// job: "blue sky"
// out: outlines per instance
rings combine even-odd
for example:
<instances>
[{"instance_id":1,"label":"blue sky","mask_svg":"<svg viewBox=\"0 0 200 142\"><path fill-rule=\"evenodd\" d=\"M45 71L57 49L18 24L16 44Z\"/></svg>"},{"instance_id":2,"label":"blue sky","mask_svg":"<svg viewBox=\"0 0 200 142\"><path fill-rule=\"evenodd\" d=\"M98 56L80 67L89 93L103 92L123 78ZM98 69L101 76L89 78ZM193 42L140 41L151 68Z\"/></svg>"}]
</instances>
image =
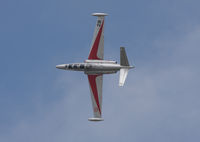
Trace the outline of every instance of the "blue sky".
<instances>
[{"instance_id":1,"label":"blue sky","mask_svg":"<svg viewBox=\"0 0 200 142\"><path fill-rule=\"evenodd\" d=\"M0 141L5 142L19 141L24 142L40 142L47 141L51 142L82 141L124 141L131 142L135 141L144 142L148 141L155 142L199 141L200 125L200 92L199 87L200 81L200 66L199 61L200 47L200 0L126 0L122 1L106 0L97 1L93 0L17 0L1 0L0 5L0 62L1 66L0 93ZM82 72L68 72L56 69L55 65L63 63L80 62L87 58L90 48L96 18L90 15L94 12L105 12L109 14L105 22L105 59L119 60L119 47L125 45L130 63L136 66L135 70L130 71L124 88L118 88L118 74L104 76L103 95L103 116L105 121L98 123L87 122L87 118L92 116L92 109L87 78Z\"/></svg>"}]
</instances>

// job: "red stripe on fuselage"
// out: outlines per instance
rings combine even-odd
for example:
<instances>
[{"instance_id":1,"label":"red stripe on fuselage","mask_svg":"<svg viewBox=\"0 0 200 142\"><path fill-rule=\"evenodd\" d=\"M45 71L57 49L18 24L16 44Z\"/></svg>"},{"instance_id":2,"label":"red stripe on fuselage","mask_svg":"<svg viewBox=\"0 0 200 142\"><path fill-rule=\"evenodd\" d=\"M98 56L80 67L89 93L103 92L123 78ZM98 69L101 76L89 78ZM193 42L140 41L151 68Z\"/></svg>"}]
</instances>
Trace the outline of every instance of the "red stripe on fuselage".
<instances>
[{"instance_id":1,"label":"red stripe on fuselage","mask_svg":"<svg viewBox=\"0 0 200 142\"><path fill-rule=\"evenodd\" d=\"M92 59L101 60L101 59L97 57L97 54L100 40L103 28L104 24L104 19L98 33L94 42L89 56L88 59Z\"/></svg>"},{"instance_id":2,"label":"red stripe on fuselage","mask_svg":"<svg viewBox=\"0 0 200 142\"><path fill-rule=\"evenodd\" d=\"M92 92L97 105L100 115L101 115L101 111L99 101L98 92L96 82L96 77L100 76L98 75L88 75L88 78Z\"/></svg>"}]
</instances>

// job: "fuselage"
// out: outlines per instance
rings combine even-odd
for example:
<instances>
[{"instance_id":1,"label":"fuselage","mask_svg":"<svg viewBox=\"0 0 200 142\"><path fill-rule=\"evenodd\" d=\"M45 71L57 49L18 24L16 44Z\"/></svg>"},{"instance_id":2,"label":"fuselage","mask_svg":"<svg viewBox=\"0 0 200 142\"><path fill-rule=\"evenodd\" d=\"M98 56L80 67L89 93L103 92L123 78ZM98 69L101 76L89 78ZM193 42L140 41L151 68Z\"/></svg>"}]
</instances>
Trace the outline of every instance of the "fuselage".
<instances>
[{"instance_id":1,"label":"fuselage","mask_svg":"<svg viewBox=\"0 0 200 142\"><path fill-rule=\"evenodd\" d=\"M120 70L120 69L124 67L122 66L115 61L101 60L85 60L85 62L83 63L79 63L65 64L57 65L56 68L60 69L76 71L84 71L84 73L89 74L108 74L115 73ZM131 68L130 66L129 68Z\"/></svg>"}]
</instances>

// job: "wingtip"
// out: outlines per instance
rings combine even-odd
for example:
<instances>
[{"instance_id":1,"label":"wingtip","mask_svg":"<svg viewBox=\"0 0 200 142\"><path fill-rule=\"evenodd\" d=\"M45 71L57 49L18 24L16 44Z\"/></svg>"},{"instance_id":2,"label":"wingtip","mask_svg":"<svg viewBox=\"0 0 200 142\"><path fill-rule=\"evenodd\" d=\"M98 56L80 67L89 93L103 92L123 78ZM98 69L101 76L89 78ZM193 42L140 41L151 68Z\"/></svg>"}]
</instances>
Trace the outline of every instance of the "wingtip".
<instances>
[{"instance_id":1,"label":"wingtip","mask_svg":"<svg viewBox=\"0 0 200 142\"><path fill-rule=\"evenodd\" d=\"M88 118L89 121L104 121L104 119L102 118Z\"/></svg>"},{"instance_id":2,"label":"wingtip","mask_svg":"<svg viewBox=\"0 0 200 142\"><path fill-rule=\"evenodd\" d=\"M92 13L92 16L108 16L108 14L106 13Z\"/></svg>"}]
</instances>

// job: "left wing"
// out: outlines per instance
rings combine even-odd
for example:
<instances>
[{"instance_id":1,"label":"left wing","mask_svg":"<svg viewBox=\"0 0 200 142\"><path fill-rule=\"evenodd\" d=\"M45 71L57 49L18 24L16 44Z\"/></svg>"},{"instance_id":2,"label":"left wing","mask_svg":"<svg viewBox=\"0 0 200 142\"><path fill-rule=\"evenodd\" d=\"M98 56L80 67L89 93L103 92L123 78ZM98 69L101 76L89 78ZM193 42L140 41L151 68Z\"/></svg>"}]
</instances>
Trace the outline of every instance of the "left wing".
<instances>
[{"instance_id":1,"label":"left wing","mask_svg":"<svg viewBox=\"0 0 200 142\"><path fill-rule=\"evenodd\" d=\"M102 89L103 79L103 75L88 75L88 77L90 88L91 96L92 104L93 108L94 118L89 118L89 120L94 121L99 121L104 120L101 117L102 110L101 112L102 104Z\"/></svg>"},{"instance_id":2,"label":"left wing","mask_svg":"<svg viewBox=\"0 0 200 142\"><path fill-rule=\"evenodd\" d=\"M108 14L102 13L95 13L91 14L98 17L97 22L96 24L94 33L93 38L91 45L91 49L89 54L88 59L93 60L102 60L104 56L104 17Z\"/></svg>"}]
</instances>

